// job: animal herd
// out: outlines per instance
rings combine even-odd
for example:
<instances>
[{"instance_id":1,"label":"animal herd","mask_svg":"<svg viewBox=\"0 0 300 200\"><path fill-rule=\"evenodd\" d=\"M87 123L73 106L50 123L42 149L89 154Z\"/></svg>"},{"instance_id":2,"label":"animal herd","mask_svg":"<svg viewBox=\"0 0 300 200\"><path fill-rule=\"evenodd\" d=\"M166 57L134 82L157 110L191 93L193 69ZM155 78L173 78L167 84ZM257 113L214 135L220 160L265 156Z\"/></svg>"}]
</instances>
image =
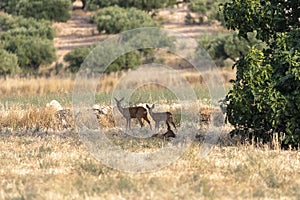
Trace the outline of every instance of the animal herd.
<instances>
[{"instance_id":1,"label":"animal herd","mask_svg":"<svg viewBox=\"0 0 300 200\"><path fill-rule=\"evenodd\" d=\"M131 119L136 118L139 122L141 127L145 126L144 125L142 121L142 119L146 121L149 125L151 130L152 128L149 118L148 120L148 114L147 110L143 107L141 106L127 107L123 107L122 108L121 103L124 99L125 98L121 98L119 101L116 97L115 100L119 111L126 120L126 129L131 129ZM171 128L170 123L172 124L175 129L176 129L175 123L174 122L172 113L168 112L153 112L153 110L155 106L154 104L150 107L147 103L146 106L149 112L149 114L155 123L155 130L158 130L160 121L161 122L165 122L167 126L167 132L162 135L165 137L175 137L175 135Z\"/></svg>"},{"instance_id":2,"label":"animal herd","mask_svg":"<svg viewBox=\"0 0 300 200\"><path fill-rule=\"evenodd\" d=\"M123 107L122 107L121 103L124 99L125 98L121 98L119 101L117 98L114 98L116 102L117 107L119 111L126 120L126 130L131 129L131 119L132 119L136 118L139 122L141 127L145 126L144 125L142 120L146 121L149 125L152 131L152 127L149 119L148 118L148 112L155 124L155 130L158 131L160 122L165 122L167 126L167 131L161 136L165 138L175 137L175 134L171 128L170 123L176 130L175 122L174 124L173 116L171 112L154 112L153 110L155 107L154 103L151 107L147 104L145 109L143 106ZM65 118L66 114L66 111L70 111L63 108L58 101L54 100L51 101L51 102L47 104L47 107L51 106L52 107L56 109L58 114L59 118ZM95 107L94 105L93 110L96 110L100 112L100 110L99 106ZM154 137L160 135L156 134L155 133ZM101 109L101 113L103 112Z\"/></svg>"}]
</instances>

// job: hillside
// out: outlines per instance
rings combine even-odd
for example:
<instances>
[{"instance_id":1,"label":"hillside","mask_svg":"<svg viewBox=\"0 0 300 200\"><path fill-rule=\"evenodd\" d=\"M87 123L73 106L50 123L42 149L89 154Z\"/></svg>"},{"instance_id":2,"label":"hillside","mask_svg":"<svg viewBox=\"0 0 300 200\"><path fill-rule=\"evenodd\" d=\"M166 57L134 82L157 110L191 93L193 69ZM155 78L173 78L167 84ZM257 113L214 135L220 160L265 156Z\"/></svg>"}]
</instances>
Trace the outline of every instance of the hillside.
<instances>
[{"instance_id":1,"label":"hillside","mask_svg":"<svg viewBox=\"0 0 300 200\"><path fill-rule=\"evenodd\" d=\"M95 24L89 23L90 12L80 9L81 5L81 1L76 1L73 5L74 8L72 14L72 18L68 22L64 23L54 23L53 26L56 31L56 36L54 40L55 46L57 50L57 57L59 63L63 62L63 58L68 52L77 47L82 46L88 46L96 43L110 36L101 34L99 34ZM202 34L203 35L208 33L213 34L217 33L222 27L216 23L215 24L199 25L185 25L184 21L185 17L188 12L187 4L183 4L173 8L163 9L159 10L156 18L163 23L164 28L176 31L183 34L196 39Z\"/></svg>"}]
</instances>

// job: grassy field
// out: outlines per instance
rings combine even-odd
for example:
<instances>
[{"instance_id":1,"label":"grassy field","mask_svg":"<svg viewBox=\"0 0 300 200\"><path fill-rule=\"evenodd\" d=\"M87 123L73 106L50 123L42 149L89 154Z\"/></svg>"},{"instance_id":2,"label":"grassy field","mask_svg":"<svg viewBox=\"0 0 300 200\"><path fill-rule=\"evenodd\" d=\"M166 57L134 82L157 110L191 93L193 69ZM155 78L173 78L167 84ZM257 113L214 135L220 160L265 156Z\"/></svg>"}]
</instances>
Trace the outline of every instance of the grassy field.
<instances>
[{"instance_id":1,"label":"grassy field","mask_svg":"<svg viewBox=\"0 0 300 200\"><path fill-rule=\"evenodd\" d=\"M227 138L230 127L226 126L218 142L206 157L200 157L203 142L195 138L191 145L183 155L169 165L150 173L127 173L110 168L96 160L79 138L76 128L72 122L68 128L60 125L56 118L56 112L46 107L46 103L55 98L65 107L72 108L72 97L71 90L73 83L72 79L65 80L64 84L52 84L59 80L53 79L24 80L20 85L18 80L11 79L7 84L20 91L19 94L6 92L14 89L10 87L0 86L2 93L0 123L0 199L300 199L300 151L281 150L279 145L271 148L267 145L253 146L249 144L240 146ZM117 129L109 117L105 117L98 120L109 130L116 133L109 136L114 143L122 149L131 152L149 152L170 145L170 141L158 138L151 138L139 139L118 134L124 129ZM154 89L135 93L134 99L146 102L151 97L156 100L170 105L174 100L171 92L164 89ZM207 90L199 85L194 85L199 100L199 114L209 114L211 109L205 99L209 97ZM98 92L95 101L101 105L109 105L111 92ZM23 85L27 85L27 89L18 89ZM57 90L61 92L50 92Z\"/></svg>"},{"instance_id":2,"label":"grassy field","mask_svg":"<svg viewBox=\"0 0 300 200\"><path fill-rule=\"evenodd\" d=\"M0 199L300 199L300 152L292 151L271 150L266 147L256 148L252 146L215 146L208 156L203 158L199 156L201 144L195 141L183 156L170 165L152 173L131 174L110 169L93 158L80 141L76 133L72 132L53 133L41 132L34 133L30 132L17 132L13 133L1 132L0 149L1 149L0 164ZM152 140L156 143L163 143L167 141Z\"/></svg>"}]
</instances>

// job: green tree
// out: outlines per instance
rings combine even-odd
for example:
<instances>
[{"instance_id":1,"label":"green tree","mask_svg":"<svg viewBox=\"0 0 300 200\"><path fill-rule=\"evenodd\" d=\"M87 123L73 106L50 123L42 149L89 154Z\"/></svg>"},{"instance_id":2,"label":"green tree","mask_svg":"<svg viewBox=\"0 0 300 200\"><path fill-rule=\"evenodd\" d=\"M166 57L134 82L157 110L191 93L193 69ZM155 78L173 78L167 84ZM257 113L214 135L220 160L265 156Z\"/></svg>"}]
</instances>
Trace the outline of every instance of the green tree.
<instances>
[{"instance_id":1,"label":"green tree","mask_svg":"<svg viewBox=\"0 0 300 200\"><path fill-rule=\"evenodd\" d=\"M73 73L78 71L81 65L84 61L84 60L88 55L91 51L91 48L87 47L78 47L76 48L65 55L64 60L64 61L69 62L69 64L67 68L69 71Z\"/></svg>"},{"instance_id":2,"label":"green tree","mask_svg":"<svg viewBox=\"0 0 300 200\"><path fill-rule=\"evenodd\" d=\"M18 36L16 35L31 36L45 38L52 40L54 39L55 33L54 29L51 27L51 23L49 21L43 20L37 20L33 18L25 18L16 16L12 16L7 14L2 14L4 15L0 15L0 25L1 29L0 36L2 36L2 39L7 36Z\"/></svg>"},{"instance_id":3,"label":"green tree","mask_svg":"<svg viewBox=\"0 0 300 200\"><path fill-rule=\"evenodd\" d=\"M21 71L18 65L18 57L16 55L5 50L0 48L0 75L15 74Z\"/></svg>"},{"instance_id":4,"label":"green tree","mask_svg":"<svg viewBox=\"0 0 300 200\"><path fill-rule=\"evenodd\" d=\"M190 11L199 13L200 15L200 17L206 16L207 17L211 20L217 20L222 22L222 24L224 24L224 20L223 13L219 10L220 3L224 3L230 1L228 0L216 0L218 1L212 0L190 0L189 9Z\"/></svg>"},{"instance_id":5,"label":"green tree","mask_svg":"<svg viewBox=\"0 0 300 200\"><path fill-rule=\"evenodd\" d=\"M155 9L162 8L176 4L176 0L125 0L127 1L121 0L89 0L85 3L87 4L87 9L95 9L113 6L117 6L125 8L129 8L134 7L138 9L143 10L148 12L153 10Z\"/></svg>"},{"instance_id":6,"label":"green tree","mask_svg":"<svg viewBox=\"0 0 300 200\"><path fill-rule=\"evenodd\" d=\"M284 148L290 145L297 148L300 143L300 57L299 1L295 0L286 1L280 0L265 1L259 0L246 1L240 0L235 0L224 4L223 11L227 27L234 30L238 30L240 36L246 39L249 32L256 32L256 38L265 42L267 46L264 50L260 50L253 48L246 56L241 58L235 65L237 71L236 80L233 80L233 87L226 96L227 114L227 120L235 127L231 134L240 134L246 137L261 139L266 142L270 140L272 134L286 134L282 144Z\"/></svg>"},{"instance_id":7,"label":"green tree","mask_svg":"<svg viewBox=\"0 0 300 200\"><path fill-rule=\"evenodd\" d=\"M71 4L71 0L2 0L4 2L0 3L0 8L6 12L10 14L16 15L20 15L24 17L28 18L32 17L36 19L43 19L56 21L61 22L65 22L71 18L71 11L72 7Z\"/></svg>"},{"instance_id":8,"label":"green tree","mask_svg":"<svg viewBox=\"0 0 300 200\"><path fill-rule=\"evenodd\" d=\"M239 37L237 33L229 33L225 34L221 34L216 36L209 36L200 38L199 43L199 47L205 49L213 59L217 66L221 66L221 67L225 66L225 62L224 61L229 58L233 61L237 61L241 56L244 56L250 51L251 47L255 47L262 50L265 46L265 43L264 43L260 41L255 38L255 34L251 33L250 32L247 36L247 40L243 38Z\"/></svg>"},{"instance_id":9,"label":"green tree","mask_svg":"<svg viewBox=\"0 0 300 200\"><path fill-rule=\"evenodd\" d=\"M128 30L144 27L150 27L159 26L159 24L152 19L148 14L142 11L135 8L129 8L127 9L121 8L117 6L112 6L114 7L108 7L101 9L92 17L91 21L97 24L97 28L99 32L105 31L105 33L112 34L119 33Z\"/></svg>"},{"instance_id":10,"label":"green tree","mask_svg":"<svg viewBox=\"0 0 300 200\"><path fill-rule=\"evenodd\" d=\"M22 70L24 72L36 72L40 66L45 65L51 64L55 59L55 50L53 42L54 35L54 31L51 27L51 22L43 20L38 20L31 18L29 19L16 16L12 16L5 14L0 16L0 23L1 27L0 38L0 48L12 53L17 56L18 60L18 65ZM8 73L13 73L13 71L9 71Z\"/></svg>"},{"instance_id":11,"label":"green tree","mask_svg":"<svg viewBox=\"0 0 300 200\"><path fill-rule=\"evenodd\" d=\"M138 51L133 51L119 57L112 63L107 67L106 72L113 72L130 69L134 69L135 68L142 63L141 58L142 60L142 53ZM77 47L66 55L64 58L65 61L70 63L69 64L67 68L70 72L75 73L80 69L81 65L93 49L88 47Z\"/></svg>"},{"instance_id":12,"label":"green tree","mask_svg":"<svg viewBox=\"0 0 300 200\"><path fill-rule=\"evenodd\" d=\"M55 53L55 49L52 41L50 40L37 37L34 37L18 35L17 37L13 37L9 40L6 43L4 49L8 50L8 51L12 52L18 56L19 65L22 69L22 70L30 72L36 72L42 64L43 65L47 65L52 63L55 59L56 58Z\"/></svg>"},{"instance_id":13,"label":"green tree","mask_svg":"<svg viewBox=\"0 0 300 200\"><path fill-rule=\"evenodd\" d=\"M16 14L16 8L20 0L1 0L0 5L0 10L4 10L2 11L12 14Z\"/></svg>"}]
</instances>

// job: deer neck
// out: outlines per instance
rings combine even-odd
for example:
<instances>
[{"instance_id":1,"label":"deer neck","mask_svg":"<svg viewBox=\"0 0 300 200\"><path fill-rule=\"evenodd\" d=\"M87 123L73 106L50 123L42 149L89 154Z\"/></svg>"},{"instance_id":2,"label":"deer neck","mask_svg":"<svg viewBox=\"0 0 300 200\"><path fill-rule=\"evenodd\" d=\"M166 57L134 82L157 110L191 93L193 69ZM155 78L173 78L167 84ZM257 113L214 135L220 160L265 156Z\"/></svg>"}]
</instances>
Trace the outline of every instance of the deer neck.
<instances>
[{"instance_id":1,"label":"deer neck","mask_svg":"<svg viewBox=\"0 0 300 200\"><path fill-rule=\"evenodd\" d=\"M152 108L150 111L149 109L149 113L151 116L156 113L153 113Z\"/></svg>"},{"instance_id":2,"label":"deer neck","mask_svg":"<svg viewBox=\"0 0 300 200\"><path fill-rule=\"evenodd\" d=\"M121 105L117 105L118 110L123 114L124 113L124 109L125 108L121 107Z\"/></svg>"}]
</instances>

